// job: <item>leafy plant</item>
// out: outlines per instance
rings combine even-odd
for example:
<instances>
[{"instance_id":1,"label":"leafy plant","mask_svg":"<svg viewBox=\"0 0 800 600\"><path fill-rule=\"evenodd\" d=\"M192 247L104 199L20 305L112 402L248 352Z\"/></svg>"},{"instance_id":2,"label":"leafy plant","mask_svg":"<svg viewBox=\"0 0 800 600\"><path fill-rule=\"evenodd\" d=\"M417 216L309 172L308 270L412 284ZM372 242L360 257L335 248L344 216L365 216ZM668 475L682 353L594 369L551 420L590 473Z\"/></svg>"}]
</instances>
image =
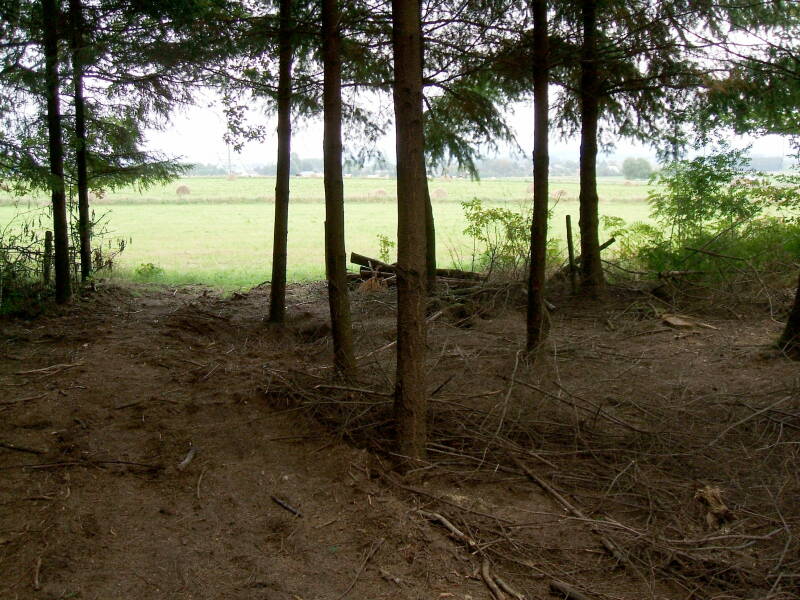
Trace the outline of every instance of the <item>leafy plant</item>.
<instances>
[{"instance_id":1,"label":"leafy plant","mask_svg":"<svg viewBox=\"0 0 800 600\"><path fill-rule=\"evenodd\" d=\"M749 168L749 161L743 151L726 150L720 153L675 162L666 166L655 180L662 185L650 194L652 213L659 226L640 223L627 224L621 219L610 217L603 220L604 228L619 241L615 248L619 267L658 273L673 271L696 274L710 281L725 282L727 287L739 289L749 281L756 281L760 291L765 291L765 275L774 274L776 286L784 285L786 274L795 272L791 265L800 259L800 226L797 209L800 204L800 179L795 175L768 176Z\"/></svg>"},{"instance_id":2,"label":"leafy plant","mask_svg":"<svg viewBox=\"0 0 800 600\"><path fill-rule=\"evenodd\" d=\"M473 261L476 267L487 272L488 276L501 274L505 277L519 280L527 277L530 247L530 236L532 212L529 205L522 205L517 211L502 207L485 207L480 199L475 198L461 203L467 223L464 233L472 238L474 251ZM551 240L548 250L549 255L558 254L555 245ZM550 257L555 260L555 256Z\"/></svg>"},{"instance_id":3,"label":"leafy plant","mask_svg":"<svg viewBox=\"0 0 800 600\"><path fill-rule=\"evenodd\" d=\"M165 272L162 268L150 262L141 264L134 270L136 278L146 281L151 281L160 277Z\"/></svg>"},{"instance_id":4,"label":"leafy plant","mask_svg":"<svg viewBox=\"0 0 800 600\"><path fill-rule=\"evenodd\" d=\"M377 234L378 244L379 244L378 257L383 263L392 263L391 258L396 248L396 241L392 240L385 234Z\"/></svg>"},{"instance_id":5,"label":"leafy plant","mask_svg":"<svg viewBox=\"0 0 800 600\"><path fill-rule=\"evenodd\" d=\"M689 237L695 237L704 230L735 229L737 225L763 215L769 209L782 213L795 211L800 202L799 183L796 177L782 176L772 178L750 168L746 150L724 150L721 152L688 160L680 160L666 165L653 180L659 185L648 194L653 217L665 227L678 242Z\"/></svg>"},{"instance_id":6,"label":"leafy plant","mask_svg":"<svg viewBox=\"0 0 800 600\"><path fill-rule=\"evenodd\" d=\"M526 271L529 249L530 215L500 207L486 208L478 197L462 203L467 223L464 233L472 237L479 249L479 265L490 274L499 271L517 277Z\"/></svg>"}]
</instances>

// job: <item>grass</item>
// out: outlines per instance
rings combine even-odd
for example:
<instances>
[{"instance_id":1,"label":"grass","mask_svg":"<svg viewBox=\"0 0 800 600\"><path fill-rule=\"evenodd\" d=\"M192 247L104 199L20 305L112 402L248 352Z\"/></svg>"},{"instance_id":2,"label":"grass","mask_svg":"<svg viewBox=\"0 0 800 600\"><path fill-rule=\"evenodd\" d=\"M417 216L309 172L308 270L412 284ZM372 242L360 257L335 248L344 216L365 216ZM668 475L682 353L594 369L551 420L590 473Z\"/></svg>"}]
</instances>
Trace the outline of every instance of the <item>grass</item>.
<instances>
[{"instance_id":1,"label":"grass","mask_svg":"<svg viewBox=\"0 0 800 600\"><path fill-rule=\"evenodd\" d=\"M117 260L116 276L174 284L201 283L230 290L248 287L269 280L274 206L270 200L275 178L240 178L232 181L211 177L185 179L138 194L135 190L120 190L95 203L97 216L105 212L112 237L121 237L131 241ZM431 182L437 228L437 251L441 263L471 268L472 244L462 232L466 224L460 202L478 196L488 205L522 207L529 196L529 181L522 179L488 180L479 183L462 180L437 180ZM295 178L292 182L292 200L289 227L289 278L295 281L324 278L324 198L322 180ZM375 256L378 252L378 233L394 239L397 226L394 180L366 179L348 179L345 183L348 250ZM618 178L602 180L599 190L603 214L622 217L629 221L647 219L649 211L646 201L646 184L627 185ZM575 229L578 221L577 180L557 177L550 186L554 193L564 190L553 212L552 237L564 238L564 214L571 214ZM16 208L7 201L0 208L0 228L13 217ZM178 201L175 191L181 185L189 185L191 201ZM137 276L140 265L150 263L163 271ZM40 197L27 200L35 205L43 202Z\"/></svg>"}]
</instances>

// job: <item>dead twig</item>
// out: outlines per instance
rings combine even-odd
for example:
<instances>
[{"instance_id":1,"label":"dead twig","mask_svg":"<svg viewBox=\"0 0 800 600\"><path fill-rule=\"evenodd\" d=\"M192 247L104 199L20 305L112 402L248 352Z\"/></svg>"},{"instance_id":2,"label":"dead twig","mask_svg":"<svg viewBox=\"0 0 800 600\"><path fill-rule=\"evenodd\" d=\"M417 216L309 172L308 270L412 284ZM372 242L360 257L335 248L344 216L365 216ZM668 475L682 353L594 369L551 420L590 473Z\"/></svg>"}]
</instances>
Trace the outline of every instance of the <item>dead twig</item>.
<instances>
[{"instance_id":1,"label":"dead twig","mask_svg":"<svg viewBox=\"0 0 800 600\"><path fill-rule=\"evenodd\" d=\"M198 500L198 502L201 498L201 484L204 476L207 470L207 467L204 467L199 475L196 487L196 496Z\"/></svg>"},{"instance_id":2,"label":"dead twig","mask_svg":"<svg viewBox=\"0 0 800 600\"><path fill-rule=\"evenodd\" d=\"M393 347L397 344L397 340L395 340L375 350L366 353L360 356L356 357L356 361L360 361L368 357ZM438 311L430 316L426 319L426 323L430 323L434 321L440 317L445 311Z\"/></svg>"},{"instance_id":3,"label":"dead twig","mask_svg":"<svg viewBox=\"0 0 800 600\"><path fill-rule=\"evenodd\" d=\"M298 518L302 518L302 515L299 510L298 510L282 500L273 495L272 494L271 498L276 504L293 514Z\"/></svg>"},{"instance_id":4,"label":"dead twig","mask_svg":"<svg viewBox=\"0 0 800 600\"><path fill-rule=\"evenodd\" d=\"M195 457L197 453L197 446L192 446L183 460L176 467L178 471L182 471L186 469Z\"/></svg>"},{"instance_id":5,"label":"dead twig","mask_svg":"<svg viewBox=\"0 0 800 600\"><path fill-rule=\"evenodd\" d=\"M44 392L44 393L34 396L27 397L9 401L0 402L0 406L8 406L22 403L37 400L42 398L46 396L49 392Z\"/></svg>"},{"instance_id":6,"label":"dead twig","mask_svg":"<svg viewBox=\"0 0 800 600\"><path fill-rule=\"evenodd\" d=\"M388 397L394 396L394 392L383 392L362 388L332 385L321 384L314 386L314 389L321 390L325 390L348 391L358 393Z\"/></svg>"},{"instance_id":7,"label":"dead twig","mask_svg":"<svg viewBox=\"0 0 800 600\"><path fill-rule=\"evenodd\" d=\"M713 446L728 433L732 430L760 415L773 409L784 402L792 398L792 396L787 396L777 401L765 408L758 410L744 418L743 418L727 427L712 440L708 443L706 447L709 448Z\"/></svg>"},{"instance_id":8,"label":"dead twig","mask_svg":"<svg viewBox=\"0 0 800 600\"><path fill-rule=\"evenodd\" d=\"M30 375L34 374L53 375L68 369L84 365L83 361L74 363L64 363L52 365L44 368L16 372L17 375Z\"/></svg>"},{"instance_id":9,"label":"dead twig","mask_svg":"<svg viewBox=\"0 0 800 600\"><path fill-rule=\"evenodd\" d=\"M41 589L40 578L40 574L42 562L42 558L38 556L36 562L34 566L33 579L33 586L34 590L38 591Z\"/></svg>"},{"instance_id":10,"label":"dead twig","mask_svg":"<svg viewBox=\"0 0 800 600\"><path fill-rule=\"evenodd\" d=\"M29 453L39 455L45 454L47 452L42 450L37 449L0 441L0 448L4 448L10 450L25 453Z\"/></svg>"},{"instance_id":11,"label":"dead twig","mask_svg":"<svg viewBox=\"0 0 800 600\"><path fill-rule=\"evenodd\" d=\"M341 600L347 596L356 584L367 565L370 560L383 544L386 538L382 538L375 543L374 543L367 553L354 578L351 582L348 587L336 600Z\"/></svg>"}]
</instances>

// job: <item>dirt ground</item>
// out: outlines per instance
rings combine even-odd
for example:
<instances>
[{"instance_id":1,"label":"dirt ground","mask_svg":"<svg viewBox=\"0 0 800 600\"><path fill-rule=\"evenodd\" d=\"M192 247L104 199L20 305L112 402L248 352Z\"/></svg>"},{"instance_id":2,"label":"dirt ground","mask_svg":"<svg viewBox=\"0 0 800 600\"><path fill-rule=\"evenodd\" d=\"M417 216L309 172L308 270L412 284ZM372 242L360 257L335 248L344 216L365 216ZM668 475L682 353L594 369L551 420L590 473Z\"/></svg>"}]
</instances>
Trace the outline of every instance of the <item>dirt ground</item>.
<instances>
[{"instance_id":1,"label":"dirt ground","mask_svg":"<svg viewBox=\"0 0 800 600\"><path fill-rule=\"evenodd\" d=\"M431 406L429 464L403 475L394 470L390 420L394 293L380 289L352 295L360 374L356 383L333 378L324 285L312 284L290 288L288 326L276 329L265 322L268 288L222 298L200 288L119 287L103 285L68 308L30 321L0 321L0 599L148 598L334 600L365 598L515 598L565 598L552 584L561 581L588 598L800 598L800 434L800 369L769 346L781 329L764 305L686 314L645 294L615 291L608 303L593 304L556 294L550 343L534 360L523 354L524 316L508 297L441 302L431 307L428 363Z\"/></svg>"}]
</instances>

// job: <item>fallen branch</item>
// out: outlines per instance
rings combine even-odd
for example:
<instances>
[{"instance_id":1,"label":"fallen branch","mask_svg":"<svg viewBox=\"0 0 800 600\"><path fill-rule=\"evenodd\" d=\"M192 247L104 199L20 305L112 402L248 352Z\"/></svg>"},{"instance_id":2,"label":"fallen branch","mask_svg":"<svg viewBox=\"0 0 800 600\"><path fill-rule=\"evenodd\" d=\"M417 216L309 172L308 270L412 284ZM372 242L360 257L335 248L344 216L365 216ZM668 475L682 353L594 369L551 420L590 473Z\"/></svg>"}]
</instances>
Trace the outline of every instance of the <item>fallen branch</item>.
<instances>
[{"instance_id":1,"label":"fallen branch","mask_svg":"<svg viewBox=\"0 0 800 600\"><path fill-rule=\"evenodd\" d=\"M552 593L561 594L566 600L591 600L589 597L570 585L561 581L554 580L550 582L550 589Z\"/></svg>"},{"instance_id":2,"label":"fallen branch","mask_svg":"<svg viewBox=\"0 0 800 600\"><path fill-rule=\"evenodd\" d=\"M567 512L573 516L583 520L590 521L590 519L579 509L570 502L545 481L532 472L522 461L515 456L510 457L522 471L535 483L554 498ZM596 527L591 527L591 531L597 535L606 551L619 562L632 568L632 566L628 559L624 556L615 543L606 536L599 532Z\"/></svg>"},{"instance_id":3,"label":"fallen branch","mask_svg":"<svg viewBox=\"0 0 800 600\"><path fill-rule=\"evenodd\" d=\"M517 600L526 600L523 594L517 591L512 587L504 580L495 574L493 574L495 581L501 589L511 596Z\"/></svg>"},{"instance_id":4,"label":"fallen branch","mask_svg":"<svg viewBox=\"0 0 800 600\"><path fill-rule=\"evenodd\" d=\"M396 266L367 256L352 252L350 258L350 262L367 268L374 272L383 272L396 273ZM479 273L464 271L457 269L436 269L437 277L462 280L467 279L480 281L486 278L484 275Z\"/></svg>"},{"instance_id":5,"label":"fallen branch","mask_svg":"<svg viewBox=\"0 0 800 600\"><path fill-rule=\"evenodd\" d=\"M0 441L0 448L4 448L10 450L25 453L29 453L39 455L45 454L46 451L41 450Z\"/></svg>"},{"instance_id":6,"label":"fallen branch","mask_svg":"<svg viewBox=\"0 0 800 600\"><path fill-rule=\"evenodd\" d=\"M739 257L732 256L718 253L700 248L685 247L684 249L692 252L705 254L714 257L721 258L738 261L745 261L746 259Z\"/></svg>"},{"instance_id":7,"label":"fallen branch","mask_svg":"<svg viewBox=\"0 0 800 600\"><path fill-rule=\"evenodd\" d=\"M394 392L383 392L362 388L332 385L322 384L314 386L314 389L323 390L327 390L348 391L356 393L360 393L370 395L374 395L390 397L394 396Z\"/></svg>"},{"instance_id":8,"label":"fallen branch","mask_svg":"<svg viewBox=\"0 0 800 600\"><path fill-rule=\"evenodd\" d=\"M471 538L465 534L456 527L447 519L439 513L435 513L419 510L420 515L432 521L436 521L443 525L454 537L465 543L472 549L478 549L478 544Z\"/></svg>"},{"instance_id":9,"label":"fallen branch","mask_svg":"<svg viewBox=\"0 0 800 600\"><path fill-rule=\"evenodd\" d=\"M484 557L481 564L481 576L484 582L491 593L495 600L505 600L506 596L499 588L492 576L490 569L490 564L487 558Z\"/></svg>"}]
</instances>

